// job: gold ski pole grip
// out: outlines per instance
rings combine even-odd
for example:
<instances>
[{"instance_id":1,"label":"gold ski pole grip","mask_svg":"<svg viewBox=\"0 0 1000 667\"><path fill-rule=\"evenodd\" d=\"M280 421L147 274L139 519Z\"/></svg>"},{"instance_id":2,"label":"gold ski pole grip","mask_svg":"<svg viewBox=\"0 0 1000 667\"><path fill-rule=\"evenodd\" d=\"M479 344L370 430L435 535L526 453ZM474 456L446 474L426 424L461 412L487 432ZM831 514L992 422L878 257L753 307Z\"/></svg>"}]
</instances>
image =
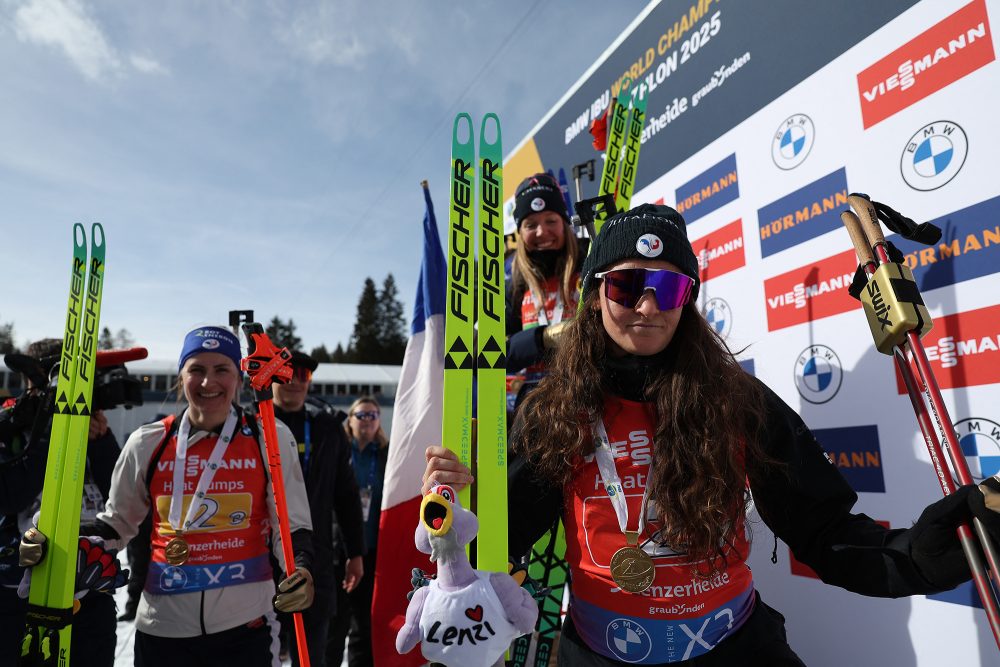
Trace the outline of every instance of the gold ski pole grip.
<instances>
[{"instance_id":1,"label":"gold ski pole grip","mask_svg":"<svg viewBox=\"0 0 1000 667\"><path fill-rule=\"evenodd\" d=\"M911 271L907 265L884 260L871 275L860 296L864 311L878 352L892 356L894 348L906 342L907 333L914 331L922 338L933 326L932 319L923 301ZM859 212L856 216L847 211L842 214L842 220L847 228L863 266L874 259L871 248L886 244L876 212L870 200L858 195L849 195L848 202ZM867 242L860 239L862 235L867 235Z\"/></svg>"}]
</instances>

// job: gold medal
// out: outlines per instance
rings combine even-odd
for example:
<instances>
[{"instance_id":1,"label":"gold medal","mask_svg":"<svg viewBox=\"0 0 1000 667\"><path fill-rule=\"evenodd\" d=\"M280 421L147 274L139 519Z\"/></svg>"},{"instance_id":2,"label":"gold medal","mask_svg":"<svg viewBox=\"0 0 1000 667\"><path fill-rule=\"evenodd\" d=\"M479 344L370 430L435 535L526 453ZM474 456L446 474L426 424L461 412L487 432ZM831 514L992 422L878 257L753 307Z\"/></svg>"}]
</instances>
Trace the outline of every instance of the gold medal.
<instances>
[{"instance_id":1,"label":"gold medal","mask_svg":"<svg viewBox=\"0 0 1000 667\"><path fill-rule=\"evenodd\" d=\"M616 551L611 559L610 568L611 575L616 584L623 590L632 593L640 593L649 588L655 577L655 566L652 559L643 549L633 546L625 546Z\"/></svg>"},{"instance_id":2,"label":"gold medal","mask_svg":"<svg viewBox=\"0 0 1000 667\"><path fill-rule=\"evenodd\" d=\"M177 566L184 564L188 560L189 554L189 545L182 537L178 535L167 542L164 551L166 560L170 565Z\"/></svg>"},{"instance_id":3,"label":"gold medal","mask_svg":"<svg viewBox=\"0 0 1000 667\"><path fill-rule=\"evenodd\" d=\"M621 548L613 554L610 565L611 576L620 589L632 593L640 593L649 588L655 578L655 566L652 559L638 544L639 533L635 531L625 531L627 546Z\"/></svg>"}]
</instances>

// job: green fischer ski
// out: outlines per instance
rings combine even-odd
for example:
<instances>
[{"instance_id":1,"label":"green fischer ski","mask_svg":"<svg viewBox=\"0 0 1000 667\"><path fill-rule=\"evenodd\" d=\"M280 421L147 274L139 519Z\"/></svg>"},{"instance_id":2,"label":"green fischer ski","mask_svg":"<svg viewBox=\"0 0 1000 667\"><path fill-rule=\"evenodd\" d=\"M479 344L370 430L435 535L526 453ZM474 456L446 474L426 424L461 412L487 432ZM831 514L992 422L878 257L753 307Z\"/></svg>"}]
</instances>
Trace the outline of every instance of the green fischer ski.
<instances>
[{"instance_id":1,"label":"green fischer ski","mask_svg":"<svg viewBox=\"0 0 1000 667\"><path fill-rule=\"evenodd\" d=\"M492 113L486 115L482 122L479 147L479 259L477 312L478 344L476 391L477 399L476 504L480 527L477 539L476 568L506 573L508 564L507 517L507 476L505 280L503 262L503 192L501 130L498 117ZM495 141L491 143L487 138L490 124L495 125Z\"/></svg>"},{"instance_id":2,"label":"green fischer ski","mask_svg":"<svg viewBox=\"0 0 1000 667\"><path fill-rule=\"evenodd\" d=\"M462 113L456 117L453 127L449 217L447 306L445 316L445 347L443 393L442 437L444 446L456 453L463 464L472 469L472 405L474 358L473 351L474 279L474 238L472 232L475 219L474 201L475 155L474 130L470 114ZM471 490L467 487L458 494L463 507L471 508ZM468 140L463 141L459 139L463 125L467 127Z\"/></svg>"},{"instance_id":3,"label":"green fischer ski","mask_svg":"<svg viewBox=\"0 0 1000 667\"><path fill-rule=\"evenodd\" d=\"M642 135L645 118L648 96L644 85L639 85L633 92L631 99L632 104L629 114L628 128L626 134L616 198L616 207L618 211L625 211L629 209L634 187Z\"/></svg>"},{"instance_id":4,"label":"green fischer ski","mask_svg":"<svg viewBox=\"0 0 1000 667\"><path fill-rule=\"evenodd\" d=\"M46 471L39 516L39 529L47 538L47 556L32 572L25 639L22 648L22 663L31 664L68 666L70 661L70 644L79 534L80 510L86 466L86 451L90 418L105 261L106 243L102 225L95 223L92 227L88 278L84 292L84 277L88 267L85 230L81 224L73 225L74 248L69 299Z\"/></svg>"},{"instance_id":5,"label":"green fischer ski","mask_svg":"<svg viewBox=\"0 0 1000 667\"><path fill-rule=\"evenodd\" d=\"M624 91L615 101L611 113L611 119L605 159L599 189L599 197L608 194L615 195L618 184L618 168L628 120L628 113L629 97ZM607 211L599 211L595 217L595 231L599 232L607 217Z\"/></svg>"}]
</instances>

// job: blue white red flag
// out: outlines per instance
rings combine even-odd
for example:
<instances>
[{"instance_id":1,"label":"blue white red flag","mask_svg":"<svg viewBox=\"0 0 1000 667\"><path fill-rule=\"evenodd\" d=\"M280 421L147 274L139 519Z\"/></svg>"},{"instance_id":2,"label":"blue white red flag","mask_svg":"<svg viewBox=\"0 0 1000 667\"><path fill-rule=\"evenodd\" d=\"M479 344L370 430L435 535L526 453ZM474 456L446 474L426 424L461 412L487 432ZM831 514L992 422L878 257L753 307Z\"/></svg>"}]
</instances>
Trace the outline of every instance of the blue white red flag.
<instances>
[{"instance_id":1,"label":"blue white red flag","mask_svg":"<svg viewBox=\"0 0 1000 667\"><path fill-rule=\"evenodd\" d=\"M444 335L444 318L447 267L438 232L429 192L425 184L424 250L409 340L406 349L395 401L388 459L384 483L372 612L372 640L375 667L419 665L426 662L418 648L402 657L395 650L395 637L405 618L412 568L418 567L429 573L433 568L428 556L417 551L414 542L414 533L419 515L421 478L425 465L424 452L427 446L441 443L442 436Z\"/></svg>"}]
</instances>

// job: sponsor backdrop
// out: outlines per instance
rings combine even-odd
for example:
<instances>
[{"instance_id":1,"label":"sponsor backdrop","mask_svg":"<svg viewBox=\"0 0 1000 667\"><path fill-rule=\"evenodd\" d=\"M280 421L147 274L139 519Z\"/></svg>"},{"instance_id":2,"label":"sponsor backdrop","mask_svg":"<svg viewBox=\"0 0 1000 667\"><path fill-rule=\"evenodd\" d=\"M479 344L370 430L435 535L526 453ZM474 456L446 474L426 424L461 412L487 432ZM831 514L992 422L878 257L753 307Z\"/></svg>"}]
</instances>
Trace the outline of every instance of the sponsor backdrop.
<instances>
[{"instance_id":1,"label":"sponsor backdrop","mask_svg":"<svg viewBox=\"0 0 1000 667\"><path fill-rule=\"evenodd\" d=\"M911 408L889 358L876 352L860 305L845 292L858 262L839 218L849 192L862 190L920 222L931 220L945 232L934 248L894 239L914 273L936 323L924 341L975 476L1000 472L1000 180L996 176L1000 150L1000 76L993 26L1000 18L1000 0L910 0L748 3L731 0L652 3L508 157L505 176L509 195L522 177L541 169L565 170L596 156L587 128L620 89L637 79L649 101L634 202L665 202L683 212L705 283L698 300L707 318L752 371L799 411L860 497L857 509L892 527L906 527L940 494ZM810 665L875 665L998 664L1000 657L971 586L933 596L896 600L869 599L823 584L780 543L772 565L773 535L759 520L754 523L753 573L764 599L786 616L791 644ZM584 196L596 195L597 181L583 183Z\"/></svg>"}]
</instances>

